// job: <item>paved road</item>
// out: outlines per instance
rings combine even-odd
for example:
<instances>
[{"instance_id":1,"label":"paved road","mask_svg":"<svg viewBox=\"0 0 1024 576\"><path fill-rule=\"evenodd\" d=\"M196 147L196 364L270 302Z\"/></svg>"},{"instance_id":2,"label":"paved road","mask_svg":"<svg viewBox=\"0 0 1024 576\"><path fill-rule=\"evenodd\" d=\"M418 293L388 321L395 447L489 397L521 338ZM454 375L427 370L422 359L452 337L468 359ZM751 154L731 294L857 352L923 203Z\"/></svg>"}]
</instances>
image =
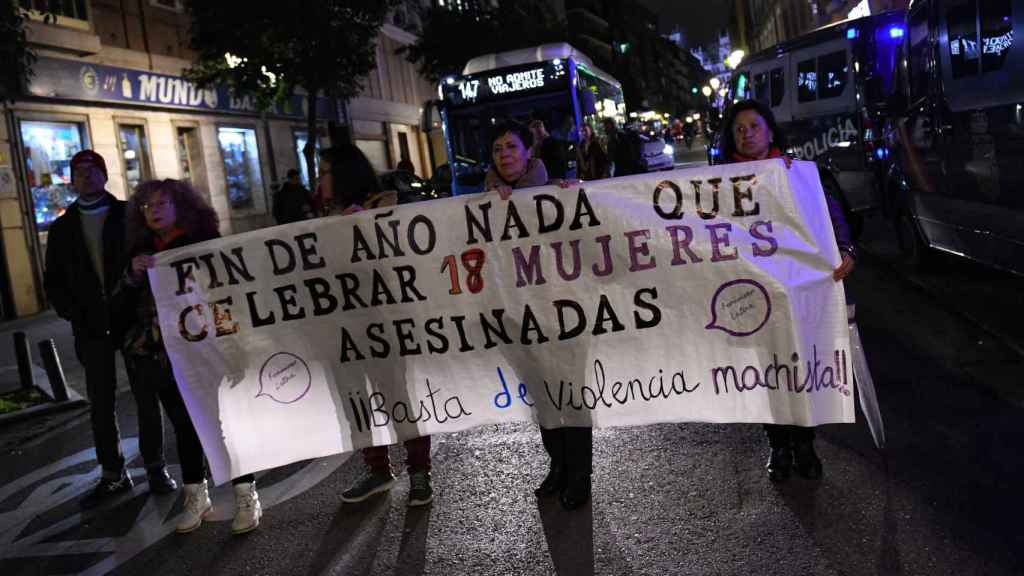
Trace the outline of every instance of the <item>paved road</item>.
<instances>
[{"instance_id":1,"label":"paved road","mask_svg":"<svg viewBox=\"0 0 1024 576\"><path fill-rule=\"evenodd\" d=\"M564 513L553 500L535 500L531 491L543 475L545 462L536 427L526 424L491 426L434 438L436 500L431 507L406 509L407 477L389 495L358 505L342 505L336 495L362 472L360 459L341 456L297 464L258 475L266 516L260 530L242 537L229 536L231 504L228 487L215 490L215 514L204 528L186 537L171 533L182 502L179 494L151 497L144 486L101 510L82 514L74 502L97 478L87 417L82 413L49 417L0 429L0 575L38 574L215 575L225 574L636 575L652 574L993 575L1024 573L1024 497L1019 489L1024 459L1017 450L1024 426L1024 389L1019 384L1024 362L1020 349L1019 279L941 257L930 271L902 269L880 218L869 216L864 244L869 248L846 287L858 305L858 317L887 425L889 444L884 453L875 449L864 424L821 427L818 445L827 471L820 483L796 479L780 487L768 483L762 468L766 448L759 426L691 424L598 430L595 434L595 492L592 504L575 513ZM0 339L15 329L25 329L33 340L56 336L73 386L80 386L81 374L59 320L45 315L3 326ZM131 395L122 393L124 448L139 467ZM692 151L680 163L701 163Z\"/></svg>"},{"instance_id":2,"label":"paved road","mask_svg":"<svg viewBox=\"0 0 1024 576\"><path fill-rule=\"evenodd\" d=\"M878 388L890 442L885 455L874 449L864 424L822 427L818 440L827 473L819 483L796 479L780 487L768 483L763 472L764 444L759 426L690 424L599 430L595 436L595 494L591 506L570 515L549 500L536 501L531 491L544 472L544 456L534 425L492 426L436 438L434 449L436 501L426 509L406 510L407 483L404 475L392 494L357 506L342 505L336 495L361 472L359 459L334 458L298 464L261 475L259 482L268 509L260 530L243 537L229 536L231 504L226 490L218 490L216 519L193 535L175 536L170 529L181 504L179 496L150 497L143 486L110 507L82 515L73 500L96 478L86 421L82 418L13 447L18 430L4 430L4 466L0 472L0 570L6 576L28 574L113 573L149 576L187 574L417 574L446 575L519 574L786 574L844 575L893 574L1019 574L1024 572L1024 533L1018 528L1024 509L1020 486L1021 392L996 382L975 379L978 364L1012 362L1013 353L970 325L939 301L894 275L887 264L865 256L848 288L858 300L860 325ZM123 420L127 437L135 435L130 412ZM133 438L126 449L138 453Z\"/></svg>"}]
</instances>

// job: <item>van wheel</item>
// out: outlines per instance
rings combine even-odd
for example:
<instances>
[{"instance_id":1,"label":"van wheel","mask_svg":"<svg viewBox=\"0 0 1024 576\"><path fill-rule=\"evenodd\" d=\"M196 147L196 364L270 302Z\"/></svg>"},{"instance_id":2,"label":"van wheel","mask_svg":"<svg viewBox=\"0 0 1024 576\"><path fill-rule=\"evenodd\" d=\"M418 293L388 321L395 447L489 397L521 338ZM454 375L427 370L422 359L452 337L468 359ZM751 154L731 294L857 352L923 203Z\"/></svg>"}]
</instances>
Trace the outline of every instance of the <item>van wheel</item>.
<instances>
[{"instance_id":1,"label":"van wheel","mask_svg":"<svg viewBox=\"0 0 1024 576\"><path fill-rule=\"evenodd\" d=\"M931 250L924 240L913 217L907 209L900 209L897 214L895 224L898 246L900 253L899 260L901 264L912 269L922 270L927 269L932 260L931 255Z\"/></svg>"}]
</instances>

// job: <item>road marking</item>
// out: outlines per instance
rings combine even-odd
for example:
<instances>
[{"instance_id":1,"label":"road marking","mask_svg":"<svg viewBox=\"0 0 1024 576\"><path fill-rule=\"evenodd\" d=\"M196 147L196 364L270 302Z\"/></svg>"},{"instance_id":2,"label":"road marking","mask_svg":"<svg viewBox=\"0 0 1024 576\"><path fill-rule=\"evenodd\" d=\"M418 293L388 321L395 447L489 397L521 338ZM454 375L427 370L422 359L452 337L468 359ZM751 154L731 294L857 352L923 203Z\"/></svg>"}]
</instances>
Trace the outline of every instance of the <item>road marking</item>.
<instances>
[{"instance_id":1,"label":"road marking","mask_svg":"<svg viewBox=\"0 0 1024 576\"><path fill-rule=\"evenodd\" d=\"M149 495L126 533L115 537L54 541L53 537L97 520L126 502L147 493L145 470L141 468L129 469L133 479L143 479L132 491L93 511L81 512L76 505L73 512L30 534L23 535L31 523L80 496L92 488L99 476L100 470L98 465L86 472L66 472L72 468L95 460L95 449L89 448L42 467L0 487L0 506L15 495L31 488L31 492L11 510L0 514L0 559L76 556L106 554L104 558L93 564L83 566L81 575L106 574L133 558L174 531L179 516L168 517L180 497L181 491L166 495ZM351 452L310 461L285 478L269 486L259 486L261 505L266 510L299 495L320 483L347 461ZM215 522L233 519L233 493L230 483L210 490L215 510L206 520ZM123 439L122 447L127 462L139 456L138 438ZM178 466L170 466L171 471L177 471Z\"/></svg>"}]
</instances>

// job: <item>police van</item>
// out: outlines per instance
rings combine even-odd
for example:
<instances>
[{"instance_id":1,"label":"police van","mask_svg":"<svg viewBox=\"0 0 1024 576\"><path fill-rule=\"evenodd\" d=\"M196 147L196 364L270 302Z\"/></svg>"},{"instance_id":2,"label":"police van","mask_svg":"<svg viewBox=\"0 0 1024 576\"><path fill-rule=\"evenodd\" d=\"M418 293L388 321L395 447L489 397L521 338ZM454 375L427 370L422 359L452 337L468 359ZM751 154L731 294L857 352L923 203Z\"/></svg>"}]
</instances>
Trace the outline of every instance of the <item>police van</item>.
<instances>
[{"instance_id":1,"label":"police van","mask_svg":"<svg viewBox=\"0 0 1024 576\"><path fill-rule=\"evenodd\" d=\"M889 151L881 132L890 98L896 88L896 71L899 52L905 29L903 11L891 11L832 24L754 55L745 60L733 76L731 89L734 99L755 99L769 106L789 142L788 152L796 158L815 161L822 167L822 185L841 202L849 215L880 206L882 177ZM857 230L859 219L851 217L851 225Z\"/></svg>"},{"instance_id":2,"label":"police van","mask_svg":"<svg viewBox=\"0 0 1024 576\"><path fill-rule=\"evenodd\" d=\"M1024 0L914 0L908 9L905 40L898 69L901 89L893 100L888 135L893 147L892 161L884 182L887 203L896 214L901 245L911 261L918 261L933 248L1024 275L1024 46L1014 40L1014 30L1024 25Z\"/></svg>"}]
</instances>

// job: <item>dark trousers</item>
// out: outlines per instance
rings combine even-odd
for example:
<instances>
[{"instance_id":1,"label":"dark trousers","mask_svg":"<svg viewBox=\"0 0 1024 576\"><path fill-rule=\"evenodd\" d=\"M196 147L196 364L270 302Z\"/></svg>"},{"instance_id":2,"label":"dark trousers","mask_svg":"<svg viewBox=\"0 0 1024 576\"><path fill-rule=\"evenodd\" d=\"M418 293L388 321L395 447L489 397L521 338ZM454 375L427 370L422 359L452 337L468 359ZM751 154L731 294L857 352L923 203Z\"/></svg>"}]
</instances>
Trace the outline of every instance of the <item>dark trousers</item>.
<instances>
[{"instance_id":1,"label":"dark trousers","mask_svg":"<svg viewBox=\"0 0 1024 576\"><path fill-rule=\"evenodd\" d=\"M814 440L815 435L813 427L804 427L789 425L765 424L764 429L770 445L773 448L778 448L790 446L801 443L808 443Z\"/></svg>"},{"instance_id":2,"label":"dark trousers","mask_svg":"<svg viewBox=\"0 0 1024 576\"><path fill-rule=\"evenodd\" d=\"M206 477L207 472L204 452L201 443L169 366L165 366L161 360L149 357L131 356L128 362L132 367L137 398L144 398L147 405L155 406L158 414L161 404L174 428L178 456L181 467L183 481L187 484L201 483ZM151 428L150 433L159 434L162 443L163 430L162 419L148 424ZM233 484L252 482L254 477L250 474L233 479ZM143 425L140 419L140 430Z\"/></svg>"},{"instance_id":3,"label":"dark trousers","mask_svg":"<svg viewBox=\"0 0 1024 576\"><path fill-rule=\"evenodd\" d=\"M430 450L431 444L430 435L411 439L403 442L408 455L406 464L410 472L420 471L429 472L431 468ZM362 449L363 460L372 472L377 472L391 471L391 465L388 446L375 446Z\"/></svg>"},{"instance_id":4,"label":"dark trousers","mask_svg":"<svg viewBox=\"0 0 1024 576\"><path fill-rule=\"evenodd\" d=\"M542 442L551 460L551 467L565 470L566 478L572 479L590 476L592 472L592 427L565 427L549 429L541 427Z\"/></svg>"},{"instance_id":5,"label":"dark trousers","mask_svg":"<svg viewBox=\"0 0 1024 576\"><path fill-rule=\"evenodd\" d=\"M117 385L115 362L116 347L111 337L75 337L76 356L85 369L87 394L90 404L91 425L97 457L105 476L112 478L119 477L125 467L125 461L121 447L116 411ZM163 449L162 422L159 406L146 400L146 394L138 394L131 366L126 362L129 375L129 382L135 397L138 412L140 449L146 468L162 467L164 463Z\"/></svg>"}]
</instances>

